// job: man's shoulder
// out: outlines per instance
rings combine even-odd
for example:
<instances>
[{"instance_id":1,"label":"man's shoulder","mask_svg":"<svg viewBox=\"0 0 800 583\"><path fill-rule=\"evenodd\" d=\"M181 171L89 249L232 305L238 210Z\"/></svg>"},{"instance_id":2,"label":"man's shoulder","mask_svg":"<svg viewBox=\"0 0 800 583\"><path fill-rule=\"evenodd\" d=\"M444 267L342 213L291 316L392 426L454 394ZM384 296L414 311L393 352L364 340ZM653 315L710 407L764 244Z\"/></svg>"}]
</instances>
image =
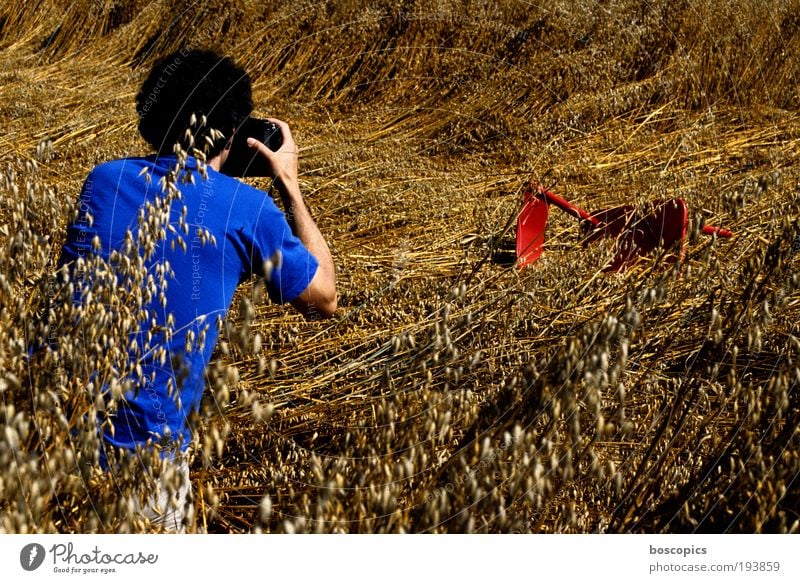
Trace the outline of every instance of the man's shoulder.
<instances>
[{"instance_id":1,"label":"man's shoulder","mask_svg":"<svg viewBox=\"0 0 800 583\"><path fill-rule=\"evenodd\" d=\"M114 184L138 177L145 181L144 171L150 174L151 183L156 184L158 180L169 172L175 162L175 158L165 157L145 156L147 157L127 157L105 161L95 166L91 171L87 179L89 183L95 182L107 184ZM191 158L186 168L195 175L194 189L199 190L209 187L215 192L223 192L236 199L238 208L244 212L251 212L255 208L261 207L265 198L269 199L269 195L265 191L208 167L208 180L201 178Z\"/></svg>"},{"instance_id":2,"label":"man's shoulder","mask_svg":"<svg viewBox=\"0 0 800 583\"><path fill-rule=\"evenodd\" d=\"M88 176L89 180L102 178L118 180L122 175L130 173L136 174L141 171L141 168L147 165L152 166L153 160L143 157L127 157L102 162L93 167Z\"/></svg>"},{"instance_id":3,"label":"man's shoulder","mask_svg":"<svg viewBox=\"0 0 800 583\"><path fill-rule=\"evenodd\" d=\"M277 212L277 208L268 192L235 178L213 170L209 170L208 175L213 191L219 193L225 193L225 199L233 201L236 212L241 215L250 215L251 219L263 214L265 210Z\"/></svg>"},{"instance_id":4,"label":"man's shoulder","mask_svg":"<svg viewBox=\"0 0 800 583\"><path fill-rule=\"evenodd\" d=\"M216 188L220 186L224 188L236 191L236 193L245 196L265 196L265 192L236 178L211 169L208 173Z\"/></svg>"},{"instance_id":5,"label":"man's shoulder","mask_svg":"<svg viewBox=\"0 0 800 583\"><path fill-rule=\"evenodd\" d=\"M140 167L144 165L152 165L155 160L151 157L124 157L105 161L99 163L93 168L92 172L105 172L122 169L131 166L136 166Z\"/></svg>"},{"instance_id":6,"label":"man's shoulder","mask_svg":"<svg viewBox=\"0 0 800 583\"><path fill-rule=\"evenodd\" d=\"M151 174L151 178L164 176L174 168L176 161L174 156L158 157L152 155L148 156L125 157L104 161L94 166L90 172L89 177L105 177L117 180L131 175L138 176L146 171ZM215 188L235 189L247 194L254 194L261 191L234 178L213 170L209 167L208 175L212 177ZM194 174L199 183L203 182L199 175L194 159L190 158L184 169Z\"/></svg>"}]
</instances>

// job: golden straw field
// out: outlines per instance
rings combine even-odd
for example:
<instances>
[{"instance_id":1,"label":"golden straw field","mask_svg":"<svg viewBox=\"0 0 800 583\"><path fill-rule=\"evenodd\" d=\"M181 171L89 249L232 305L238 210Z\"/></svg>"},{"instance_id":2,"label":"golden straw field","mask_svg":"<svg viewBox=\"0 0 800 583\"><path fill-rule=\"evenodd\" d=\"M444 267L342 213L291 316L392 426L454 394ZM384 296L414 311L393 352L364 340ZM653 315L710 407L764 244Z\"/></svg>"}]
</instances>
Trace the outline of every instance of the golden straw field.
<instances>
[{"instance_id":1,"label":"golden straw field","mask_svg":"<svg viewBox=\"0 0 800 583\"><path fill-rule=\"evenodd\" d=\"M234 58L253 78L255 113L287 120L300 147L301 187L336 261L340 308L332 320L308 321L285 307L269 304L257 282L240 288L211 368L191 472L195 501L193 532L780 533L800 531L800 2L796 0L420 1L38 0L0 5L0 421L0 532L151 532L152 527L130 513L141 464L112 480L93 460L86 414L100 406L86 384L94 371L118 375L122 327L102 312L113 300L98 293L97 318L57 354L29 360L26 346L42 334L50 276L85 177L102 160L149 153L138 131L134 97L155 58L184 46L214 48ZM514 232L524 184L534 180L587 210L682 197L690 210L684 261L667 265L655 254L622 273L603 273L609 246L581 246L578 221L551 208L543 257L525 270L513 266ZM730 240L698 233L703 223L732 229Z\"/></svg>"}]
</instances>

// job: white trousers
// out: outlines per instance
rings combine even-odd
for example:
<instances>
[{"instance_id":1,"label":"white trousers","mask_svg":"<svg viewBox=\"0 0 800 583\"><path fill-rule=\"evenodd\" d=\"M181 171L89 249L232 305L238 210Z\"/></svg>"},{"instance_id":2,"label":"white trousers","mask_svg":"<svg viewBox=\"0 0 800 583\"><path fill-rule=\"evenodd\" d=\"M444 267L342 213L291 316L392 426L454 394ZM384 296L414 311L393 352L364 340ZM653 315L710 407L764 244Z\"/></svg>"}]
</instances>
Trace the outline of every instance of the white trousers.
<instances>
[{"instance_id":1,"label":"white trousers","mask_svg":"<svg viewBox=\"0 0 800 583\"><path fill-rule=\"evenodd\" d=\"M185 533L187 524L192 519L194 509L188 461L182 456L182 460L174 462L165 458L159 476L146 485L149 491L147 503L138 511L150 521L152 525L167 532Z\"/></svg>"}]
</instances>

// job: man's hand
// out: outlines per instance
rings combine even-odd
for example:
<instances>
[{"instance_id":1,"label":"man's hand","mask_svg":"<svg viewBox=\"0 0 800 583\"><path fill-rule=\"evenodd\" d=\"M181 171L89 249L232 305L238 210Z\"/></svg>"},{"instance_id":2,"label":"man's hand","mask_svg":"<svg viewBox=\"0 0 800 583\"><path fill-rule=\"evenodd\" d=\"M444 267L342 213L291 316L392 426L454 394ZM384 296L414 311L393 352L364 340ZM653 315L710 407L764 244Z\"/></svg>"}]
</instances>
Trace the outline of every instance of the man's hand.
<instances>
[{"instance_id":1,"label":"man's hand","mask_svg":"<svg viewBox=\"0 0 800 583\"><path fill-rule=\"evenodd\" d=\"M300 191L298 179L298 156L299 150L291 134L288 124L275 118L267 118L279 127L283 141L281 148L274 153L266 145L252 138L248 138L248 145L257 150L269 163L273 172L274 184L282 198L289 223L293 231L319 263L317 272L307 288L291 304L308 318L313 319L332 316L337 308L337 300L334 264L328 246L306 207Z\"/></svg>"},{"instance_id":2,"label":"man's hand","mask_svg":"<svg viewBox=\"0 0 800 583\"><path fill-rule=\"evenodd\" d=\"M277 125L282 137L282 144L279 150L273 152L264 144L254 138L247 138L248 146L258 151L268 162L272 170L271 175L275 181L275 185L280 189L280 184L289 185L297 183L298 169L298 157L299 149L293 138L288 124L278 119L268 117L267 120Z\"/></svg>"}]
</instances>

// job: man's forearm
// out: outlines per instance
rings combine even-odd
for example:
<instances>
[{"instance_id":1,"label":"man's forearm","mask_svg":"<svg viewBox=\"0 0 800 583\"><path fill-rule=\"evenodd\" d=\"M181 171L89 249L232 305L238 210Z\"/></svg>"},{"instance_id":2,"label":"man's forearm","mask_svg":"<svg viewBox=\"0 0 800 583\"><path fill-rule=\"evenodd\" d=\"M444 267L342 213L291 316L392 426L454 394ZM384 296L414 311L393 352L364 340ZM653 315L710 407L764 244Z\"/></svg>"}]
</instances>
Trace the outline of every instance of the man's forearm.
<instances>
[{"instance_id":1,"label":"man's forearm","mask_svg":"<svg viewBox=\"0 0 800 583\"><path fill-rule=\"evenodd\" d=\"M325 269L333 273L333 260L328 246L318 227L308 211L296 182L291 188L280 184L279 189L285 208L288 221L294 233L317 259L322 267L325 263Z\"/></svg>"},{"instance_id":2,"label":"man's forearm","mask_svg":"<svg viewBox=\"0 0 800 583\"><path fill-rule=\"evenodd\" d=\"M325 282L329 283L329 287L333 287L332 291L335 295L335 268L330 250L324 238L306 206L297 183L293 181L277 181L276 185L281 195L288 221L294 233L318 261L320 270ZM330 290L320 290L330 292Z\"/></svg>"},{"instance_id":3,"label":"man's forearm","mask_svg":"<svg viewBox=\"0 0 800 583\"><path fill-rule=\"evenodd\" d=\"M273 171L274 185L281 195L289 224L294 234L317 260L318 268L307 288L292 301L292 305L308 317L332 317L337 308L337 300L335 271L332 257L328 246L307 208L301 194L297 177L299 151L287 124L275 118L267 118L281 128L283 143L279 150L273 152L265 145L252 138L247 139L249 146L258 150L268 161Z\"/></svg>"}]
</instances>

